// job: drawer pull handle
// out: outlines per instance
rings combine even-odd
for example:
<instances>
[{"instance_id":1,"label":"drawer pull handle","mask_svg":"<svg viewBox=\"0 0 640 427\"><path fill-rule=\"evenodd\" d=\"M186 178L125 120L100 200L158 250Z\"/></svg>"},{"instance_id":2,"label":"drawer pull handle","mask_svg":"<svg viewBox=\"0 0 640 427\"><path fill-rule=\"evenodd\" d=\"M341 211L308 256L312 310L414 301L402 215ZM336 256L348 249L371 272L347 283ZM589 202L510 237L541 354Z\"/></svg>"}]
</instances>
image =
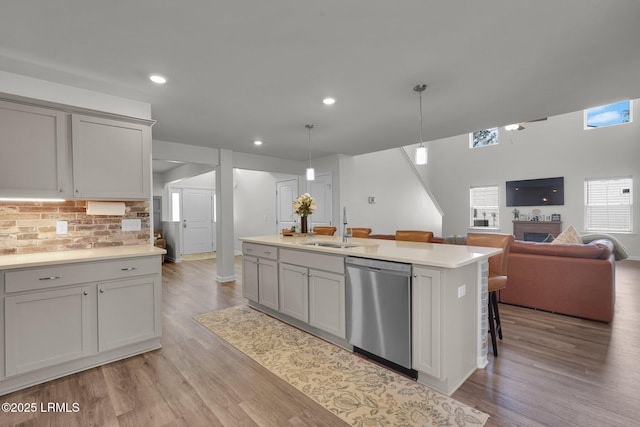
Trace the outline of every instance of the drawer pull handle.
<instances>
[{"instance_id":1,"label":"drawer pull handle","mask_svg":"<svg viewBox=\"0 0 640 427\"><path fill-rule=\"evenodd\" d=\"M47 280L55 280L60 279L64 276L51 276L49 277L43 277L38 279L42 281Z\"/></svg>"},{"instance_id":2,"label":"drawer pull handle","mask_svg":"<svg viewBox=\"0 0 640 427\"><path fill-rule=\"evenodd\" d=\"M83 291L83 295L86 296L88 295L88 292L87 291Z\"/></svg>"},{"instance_id":3,"label":"drawer pull handle","mask_svg":"<svg viewBox=\"0 0 640 427\"><path fill-rule=\"evenodd\" d=\"M132 271L138 269L135 267L129 267L125 268L122 268L121 271Z\"/></svg>"},{"instance_id":4,"label":"drawer pull handle","mask_svg":"<svg viewBox=\"0 0 640 427\"><path fill-rule=\"evenodd\" d=\"M265 251L266 256L267 255L270 255L271 253L271 251Z\"/></svg>"},{"instance_id":5,"label":"drawer pull handle","mask_svg":"<svg viewBox=\"0 0 640 427\"><path fill-rule=\"evenodd\" d=\"M105 292L104 289L100 289L99 292L102 294Z\"/></svg>"}]
</instances>

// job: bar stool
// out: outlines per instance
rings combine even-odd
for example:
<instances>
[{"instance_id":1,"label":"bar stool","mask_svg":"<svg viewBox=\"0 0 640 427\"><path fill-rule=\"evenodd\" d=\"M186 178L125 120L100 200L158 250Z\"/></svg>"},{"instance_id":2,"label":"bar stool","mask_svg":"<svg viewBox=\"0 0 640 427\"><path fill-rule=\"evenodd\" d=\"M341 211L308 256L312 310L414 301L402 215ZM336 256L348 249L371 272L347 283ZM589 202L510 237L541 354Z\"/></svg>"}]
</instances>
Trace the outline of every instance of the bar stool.
<instances>
[{"instance_id":1,"label":"bar stool","mask_svg":"<svg viewBox=\"0 0 640 427\"><path fill-rule=\"evenodd\" d=\"M489 258L488 297L488 309L489 333L491 336L494 357L498 356L496 333L501 340L503 338L499 313L497 292L507 287L507 266L508 256L511 245L514 240L514 236L509 234L468 233L467 238L467 245L473 246L496 247L504 249L502 253Z\"/></svg>"},{"instance_id":2,"label":"bar stool","mask_svg":"<svg viewBox=\"0 0 640 427\"><path fill-rule=\"evenodd\" d=\"M335 226L314 226L313 230L315 234L320 235L326 235L333 236L335 233L337 229Z\"/></svg>"},{"instance_id":3,"label":"bar stool","mask_svg":"<svg viewBox=\"0 0 640 427\"><path fill-rule=\"evenodd\" d=\"M395 240L400 241L408 241L429 243L433 237L433 232L428 231L410 230L396 230Z\"/></svg>"}]
</instances>

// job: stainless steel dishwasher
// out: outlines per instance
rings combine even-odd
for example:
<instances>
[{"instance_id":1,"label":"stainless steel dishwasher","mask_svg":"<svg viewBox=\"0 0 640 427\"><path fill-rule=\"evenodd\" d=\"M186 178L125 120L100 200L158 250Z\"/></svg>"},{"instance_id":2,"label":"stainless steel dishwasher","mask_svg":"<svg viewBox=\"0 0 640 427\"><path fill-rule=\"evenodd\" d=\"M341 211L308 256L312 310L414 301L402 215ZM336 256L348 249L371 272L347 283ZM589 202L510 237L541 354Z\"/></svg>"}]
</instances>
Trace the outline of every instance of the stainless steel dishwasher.
<instances>
[{"instance_id":1,"label":"stainless steel dishwasher","mask_svg":"<svg viewBox=\"0 0 640 427\"><path fill-rule=\"evenodd\" d=\"M346 283L346 317L347 339L354 347L354 352L360 353L416 379L417 372L411 369L411 265L387 261L353 257L347 257L345 262L347 274Z\"/></svg>"}]
</instances>

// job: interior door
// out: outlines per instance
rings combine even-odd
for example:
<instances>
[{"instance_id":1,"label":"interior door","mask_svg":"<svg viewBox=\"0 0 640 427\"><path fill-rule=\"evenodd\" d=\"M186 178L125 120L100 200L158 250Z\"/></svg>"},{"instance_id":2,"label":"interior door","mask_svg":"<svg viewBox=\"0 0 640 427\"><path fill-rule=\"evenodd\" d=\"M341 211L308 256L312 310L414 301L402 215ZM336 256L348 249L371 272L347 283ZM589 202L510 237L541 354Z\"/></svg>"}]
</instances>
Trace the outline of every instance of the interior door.
<instances>
[{"instance_id":1,"label":"interior door","mask_svg":"<svg viewBox=\"0 0 640 427\"><path fill-rule=\"evenodd\" d=\"M276 188L277 210L277 232L279 233L284 229L290 229L297 217L294 215L293 204L298 195L298 178L281 181L276 181Z\"/></svg>"},{"instance_id":2,"label":"interior door","mask_svg":"<svg viewBox=\"0 0 640 427\"><path fill-rule=\"evenodd\" d=\"M317 175L314 181L308 182L308 191L315 200L317 208L313 215L309 216L313 225L333 225L332 214L332 202L333 198L332 187L332 173L323 173Z\"/></svg>"},{"instance_id":3,"label":"interior door","mask_svg":"<svg viewBox=\"0 0 640 427\"><path fill-rule=\"evenodd\" d=\"M183 193L182 215L183 221L183 249L182 254L190 254L211 252L215 250L214 241L213 206L213 191L209 189L200 189L184 188Z\"/></svg>"}]
</instances>

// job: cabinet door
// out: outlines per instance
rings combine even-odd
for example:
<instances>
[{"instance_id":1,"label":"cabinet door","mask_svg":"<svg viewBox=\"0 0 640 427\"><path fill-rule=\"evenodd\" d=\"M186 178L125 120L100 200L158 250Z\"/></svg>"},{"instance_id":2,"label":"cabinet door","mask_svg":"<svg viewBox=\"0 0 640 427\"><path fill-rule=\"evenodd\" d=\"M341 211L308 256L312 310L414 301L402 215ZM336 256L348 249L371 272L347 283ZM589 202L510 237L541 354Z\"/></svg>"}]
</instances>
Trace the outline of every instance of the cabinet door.
<instances>
[{"instance_id":1,"label":"cabinet door","mask_svg":"<svg viewBox=\"0 0 640 427\"><path fill-rule=\"evenodd\" d=\"M279 280L280 284L279 292L280 312L308 323L308 268L284 263L280 263Z\"/></svg>"},{"instance_id":2,"label":"cabinet door","mask_svg":"<svg viewBox=\"0 0 640 427\"><path fill-rule=\"evenodd\" d=\"M341 338L346 338L345 315L345 279L343 275L309 269L309 324Z\"/></svg>"},{"instance_id":3,"label":"cabinet door","mask_svg":"<svg viewBox=\"0 0 640 427\"><path fill-rule=\"evenodd\" d=\"M251 301L258 302L259 298L258 289L258 259L255 257L244 255L243 258L243 277L242 286L243 296Z\"/></svg>"},{"instance_id":4,"label":"cabinet door","mask_svg":"<svg viewBox=\"0 0 640 427\"><path fill-rule=\"evenodd\" d=\"M150 195L151 131L148 125L118 121L74 114L72 118L72 138L74 197L85 199L115 199L119 200L130 199L137 200L148 199Z\"/></svg>"},{"instance_id":5,"label":"cabinet door","mask_svg":"<svg viewBox=\"0 0 640 427\"><path fill-rule=\"evenodd\" d=\"M10 376L80 358L95 353L95 286L85 286L51 291L45 291L5 297L5 347L6 375Z\"/></svg>"},{"instance_id":6,"label":"cabinet door","mask_svg":"<svg viewBox=\"0 0 640 427\"><path fill-rule=\"evenodd\" d=\"M276 261L259 258L258 263L258 274L259 296L259 303L274 310L278 310L278 270Z\"/></svg>"},{"instance_id":7,"label":"cabinet door","mask_svg":"<svg viewBox=\"0 0 640 427\"><path fill-rule=\"evenodd\" d=\"M161 332L161 319L160 315L161 303L161 282L157 275L113 282L98 283L98 351L104 351L153 338L160 336Z\"/></svg>"},{"instance_id":8,"label":"cabinet door","mask_svg":"<svg viewBox=\"0 0 640 427\"><path fill-rule=\"evenodd\" d=\"M441 341L441 304L442 296L440 271L421 267L414 267L414 277L412 285L412 363L413 369L426 373L436 378L441 378L442 374L441 364L442 360L441 354L442 350Z\"/></svg>"},{"instance_id":9,"label":"cabinet door","mask_svg":"<svg viewBox=\"0 0 640 427\"><path fill-rule=\"evenodd\" d=\"M0 197L31 197L54 198L71 198L70 183L70 175L68 171L68 149L65 113L58 111L0 101L0 146L2 150L0 157Z\"/></svg>"}]
</instances>

